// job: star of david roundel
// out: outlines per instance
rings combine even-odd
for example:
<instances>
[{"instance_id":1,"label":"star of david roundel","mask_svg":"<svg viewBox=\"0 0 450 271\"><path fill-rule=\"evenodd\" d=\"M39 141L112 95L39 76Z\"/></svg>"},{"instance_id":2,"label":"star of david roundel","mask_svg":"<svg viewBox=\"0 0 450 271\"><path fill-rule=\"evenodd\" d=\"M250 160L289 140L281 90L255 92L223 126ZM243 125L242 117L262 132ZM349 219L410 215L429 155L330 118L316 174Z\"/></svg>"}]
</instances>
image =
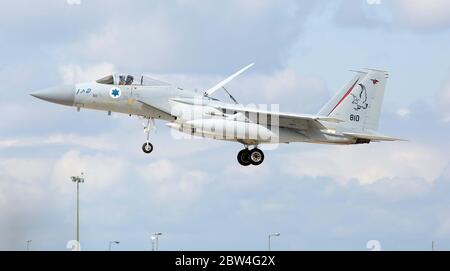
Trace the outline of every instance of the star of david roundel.
<instances>
[{"instance_id":1,"label":"star of david roundel","mask_svg":"<svg viewBox=\"0 0 450 271\"><path fill-rule=\"evenodd\" d=\"M110 96L114 99L116 99L120 97L121 95L121 90L119 88L115 87L113 88L111 88L110 91Z\"/></svg>"}]
</instances>

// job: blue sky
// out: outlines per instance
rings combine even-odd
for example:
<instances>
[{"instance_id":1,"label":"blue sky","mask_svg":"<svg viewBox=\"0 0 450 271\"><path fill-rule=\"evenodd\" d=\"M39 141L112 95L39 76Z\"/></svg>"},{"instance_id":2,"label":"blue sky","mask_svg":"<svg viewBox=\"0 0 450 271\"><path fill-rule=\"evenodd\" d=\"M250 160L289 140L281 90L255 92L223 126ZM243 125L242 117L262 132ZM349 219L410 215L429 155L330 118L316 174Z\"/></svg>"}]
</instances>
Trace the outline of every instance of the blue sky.
<instances>
[{"instance_id":1,"label":"blue sky","mask_svg":"<svg viewBox=\"0 0 450 271\"><path fill-rule=\"evenodd\" d=\"M106 250L109 240L121 240L118 248L126 250L150 250L150 233L161 230L160 249L168 250L266 250L268 232L280 231L282 235L274 241L273 248L279 250L366 250L368 240L379 240L384 250L429 250L434 239L437 249L450 250L450 163L448 138L450 133L450 4L445 0L421 0L273 1L267 0L221 1L100 1L66 0L20 1L0 1L0 79L2 83L0 105L0 243L0 250L24 250L28 239L33 239L32 248L38 250L66 250L66 242L75 238L75 188L68 177L86 171L86 181L81 188L81 245L84 250ZM149 157L139 150L145 138L140 121L135 117L84 110L78 113L72 108L45 103L27 95L32 90L55 85L93 80L113 72L146 73L186 88L203 90L252 61L256 66L231 83L228 88L241 103L280 104L280 111L315 113L353 74L347 70L370 67L390 70L380 126L381 133L406 138L409 142L377 143L361 146L333 146L290 144L266 151L266 160L260 167L240 168L235 157L241 145L201 139L178 139L161 121L152 139L155 150Z\"/></svg>"}]
</instances>

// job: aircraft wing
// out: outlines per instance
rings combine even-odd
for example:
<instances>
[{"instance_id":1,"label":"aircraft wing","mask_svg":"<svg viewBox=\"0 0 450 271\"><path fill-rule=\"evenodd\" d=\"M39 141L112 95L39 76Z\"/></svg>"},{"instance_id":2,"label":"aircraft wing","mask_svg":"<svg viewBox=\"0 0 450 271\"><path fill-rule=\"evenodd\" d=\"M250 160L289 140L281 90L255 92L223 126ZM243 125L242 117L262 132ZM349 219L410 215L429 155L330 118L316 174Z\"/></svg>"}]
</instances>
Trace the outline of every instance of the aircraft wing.
<instances>
[{"instance_id":1,"label":"aircraft wing","mask_svg":"<svg viewBox=\"0 0 450 271\"><path fill-rule=\"evenodd\" d=\"M177 119L168 113L163 111L152 105L148 102L141 100L137 100L145 109L147 111L152 115L156 115L160 118L168 121L172 121Z\"/></svg>"},{"instance_id":2,"label":"aircraft wing","mask_svg":"<svg viewBox=\"0 0 450 271\"><path fill-rule=\"evenodd\" d=\"M342 122L342 120L330 117L313 115L299 114L285 113L270 111L254 109L236 106L221 105L217 105L214 107L223 112L228 114L233 113L233 114L240 113L247 117L250 117L250 119L257 114L259 117L267 121L267 124L277 124L274 122L274 118L278 118L278 126L283 127L290 128L298 130L306 130L312 126L314 126L320 129L326 129L326 127L320 123L320 121L331 122Z\"/></svg>"}]
</instances>

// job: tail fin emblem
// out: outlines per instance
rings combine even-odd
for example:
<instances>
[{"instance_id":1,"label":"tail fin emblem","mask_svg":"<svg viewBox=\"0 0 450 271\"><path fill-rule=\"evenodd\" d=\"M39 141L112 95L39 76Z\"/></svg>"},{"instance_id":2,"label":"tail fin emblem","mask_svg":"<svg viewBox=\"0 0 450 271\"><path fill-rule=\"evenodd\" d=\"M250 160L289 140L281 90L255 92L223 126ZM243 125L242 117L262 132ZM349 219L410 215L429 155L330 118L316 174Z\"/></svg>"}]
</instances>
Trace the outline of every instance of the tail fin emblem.
<instances>
[{"instance_id":1,"label":"tail fin emblem","mask_svg":"<svg viewBox=\"0 0 450 271\"><path fill-rule=\"evenodd\" d=\"M362 84L357 84L360 86L361 90L359 94L360 95L357 95L351 94L353 98L353 100L352 104L356 105L355 106L354 108L355 110L366 109L368 108L367 97L367 92L366 87Z\"/></svg>"}]
</instances>

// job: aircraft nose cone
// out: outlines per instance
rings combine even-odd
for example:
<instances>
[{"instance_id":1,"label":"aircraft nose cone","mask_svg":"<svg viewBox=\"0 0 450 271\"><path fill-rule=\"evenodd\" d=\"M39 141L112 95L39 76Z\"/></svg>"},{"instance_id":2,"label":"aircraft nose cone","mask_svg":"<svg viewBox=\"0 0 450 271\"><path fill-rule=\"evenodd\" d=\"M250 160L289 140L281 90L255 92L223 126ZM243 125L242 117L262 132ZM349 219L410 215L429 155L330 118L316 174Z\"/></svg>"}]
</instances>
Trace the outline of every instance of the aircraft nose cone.
<instances>
[{"instance_id":1,"label":"aircraft nose cone","mask_svg":"<svg viewBox=\"0 0 450 271\"><path fill-rule=\"evenodd\" d=\"M64 85L66 86L61 86L49 88L44 89L32 92L30 95L40 99L54 103L70 106L74 106L75 90L75 86L73 85Z\"/></svg>"}]
</instances>

